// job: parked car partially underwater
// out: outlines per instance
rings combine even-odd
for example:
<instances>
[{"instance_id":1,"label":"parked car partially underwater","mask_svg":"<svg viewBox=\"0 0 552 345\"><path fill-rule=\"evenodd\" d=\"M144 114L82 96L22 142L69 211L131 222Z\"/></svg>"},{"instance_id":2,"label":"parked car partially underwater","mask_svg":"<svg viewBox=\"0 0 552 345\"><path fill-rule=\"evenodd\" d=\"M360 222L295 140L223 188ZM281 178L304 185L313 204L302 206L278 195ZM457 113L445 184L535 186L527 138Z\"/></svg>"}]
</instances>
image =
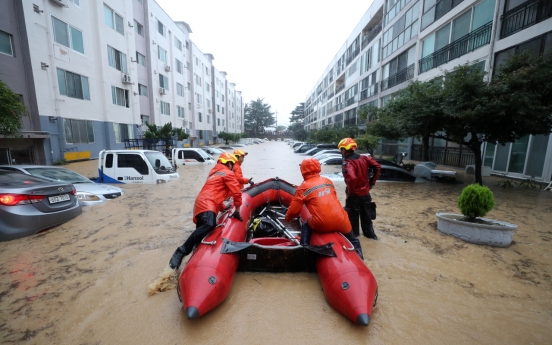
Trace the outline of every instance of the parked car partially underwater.
<instances>
[{"instance_id":1,"label":"parked car partially underwater","mask_svg":"<svg viewBox=\"0 0 552 345\"><path fill-rule=\"evenodd\" d=\"M28 165L0 165L0 169L15 171L41 178L53 182L63 182L73 184L76 189L76 195L83 206L92 206L121 196L125 193L123 189L111 185L96 183L85 177L71 170L62 167L52 166Z\"/></svg>"},{"instance_id":2,"label":"parked car partially underwater","mask_svg":"<svg viewBox=\"0 0 552 345\"><path fill-rule=\"evenodd\" d=\"M0 241L7 241L35 234L41 231L61 224L81 214L82 206L78 201L75 188L72 184L64 182L52 182L36 177L17 172L0 169Z\"/></svg>"},{"instance_id":3,"label":"parked car partially underwater","mask_svg":"<svg viewBox=\"0 0 552 345\"><path fill-rule=\"evenodd\" d=\"M424 180L415 178L417 177L411 173L403 167L398 165L395 163L387 160L381 159L375 159L381 166L380 174L377 181L402 182L423 182ZM323 173L320 175L328 178L333 181L343 181L343 176L342 172L336 172L332 173Z\"/></svg>"}]
</instances>

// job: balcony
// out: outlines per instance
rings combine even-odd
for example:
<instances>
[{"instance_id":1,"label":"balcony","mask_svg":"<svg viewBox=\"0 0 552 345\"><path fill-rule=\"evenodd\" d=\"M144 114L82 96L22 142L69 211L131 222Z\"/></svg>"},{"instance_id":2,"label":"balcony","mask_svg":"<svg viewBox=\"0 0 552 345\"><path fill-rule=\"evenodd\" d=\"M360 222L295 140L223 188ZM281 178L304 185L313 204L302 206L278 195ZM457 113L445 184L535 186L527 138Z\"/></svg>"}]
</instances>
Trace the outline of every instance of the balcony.
<instances>
[{"instance_id":1,"label":"balcony","mask_svg":"<svg viewBox=\"0 0 552 345\"><path fill-rule=\"evenodd\" d=\"M552 1L548 0L530 0L512 9L501 16L501 39L507 37L535 24L552 17Z\"/></svg>"},{"instance_id":2,"label":"balcony","mask_svg":"<svg viewBox=\"0 0 552 345\"><path fill-rule=\"evenodd\" d=\"M343 84L342 84L338 86L336 86L335 94L336 94L343 90L345 86L344 82Z\"/></svg>"},{"instance_id":3,"label":"balcony","mask_svg":"<svg viewBox=\"0 0 552 345\"><path fill-rule=\"evenodd\" d=\"M360 48L357 47L346 60L346 66L347 66L358 56L360 52Z\"/></svg>"},{"instance_id":4,"label":"balcony","mask_svg":"<svg viewBox=\"0 0 552 345\"><path fill-rule=\"evenodd\" d=\"M492 21L488 23L455 41L427 56L419 60L419 72L420 74L429 70L437 67L466 54L476 49L489 43L491 37Z\"/></svg>"},{"instance_id":5,"label":"balcony","mask_svg":"<svg viewBox=\"0 0 552 345\"><path fill-rule=\"evenodd\" d=\"M383 91L399 84L414 77L414 64L411 64L406 68L389 77L386 79L382 80L381 85L381 90Z\"/></svg>"},{"instance_id":6,"label":"balcony","mask_svg":"<svg viewBox=\"0 0 552 345\"><path fill-rule=\"evenodd\" d=\"M378 83L371 85L366 89L361 91L360 97L360 101L361 101L369 97L376 95L378 92Z\"/></svg>"},{"instance_id":7,"label":"balcony","mask_svg":"<svg viewBox=\"0 0 552 345\"><path fill-rule=\"evenodd\" d=\"M379 24L374 27L371 31L362 37L362 40L361 49L363 49L379 34L382 30L382 23L380 22Z\"/></svg>"}]
</instances>

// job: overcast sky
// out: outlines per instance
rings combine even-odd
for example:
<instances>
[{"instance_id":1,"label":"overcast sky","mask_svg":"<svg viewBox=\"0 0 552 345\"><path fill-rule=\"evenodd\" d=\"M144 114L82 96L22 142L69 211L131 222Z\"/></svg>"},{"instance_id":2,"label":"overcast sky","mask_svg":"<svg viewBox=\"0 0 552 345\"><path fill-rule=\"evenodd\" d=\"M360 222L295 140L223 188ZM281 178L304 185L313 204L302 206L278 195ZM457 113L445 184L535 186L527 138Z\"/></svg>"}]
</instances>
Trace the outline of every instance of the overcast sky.
<instances>
[{"instance_id":1,"label":"overcast sky","mask_svg":"<svg viewBox=\"0 0 552 345\"><path fill-rule=\"evenodd\" d=\"M304 102L316 83L339 49L343 45L371 4L371 0L172 0L156 0L174 21L183 21L189 24L192 30L190 37L202 52L213 54L215 67L220 71L226 71L228 81L236 84L236 89L242 92L244 103L260 98L270 105L273 112L277 112L278 125L289 125L290 114L300 102Z\"/></svg>"}]
</instances>

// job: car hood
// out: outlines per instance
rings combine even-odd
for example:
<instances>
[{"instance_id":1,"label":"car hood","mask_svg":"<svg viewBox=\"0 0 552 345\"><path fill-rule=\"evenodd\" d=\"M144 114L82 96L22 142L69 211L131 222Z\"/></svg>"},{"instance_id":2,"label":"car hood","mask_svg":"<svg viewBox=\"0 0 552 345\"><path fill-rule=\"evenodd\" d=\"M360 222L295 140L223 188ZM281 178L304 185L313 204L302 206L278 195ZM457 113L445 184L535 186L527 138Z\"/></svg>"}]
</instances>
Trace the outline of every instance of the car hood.
<instances>
[{"instance_id":1,"label":"car hood","mask_svg":"<svg viewBox=\"0 0 552 345\"><path fill-rule=\"evenodd\" d=\"M75 183L74 185L78 193L79 192L86 192L96 194L119 193L124 194L124 192L121 188L106 184L96 183Z\"/></svg>"}]
</instances>

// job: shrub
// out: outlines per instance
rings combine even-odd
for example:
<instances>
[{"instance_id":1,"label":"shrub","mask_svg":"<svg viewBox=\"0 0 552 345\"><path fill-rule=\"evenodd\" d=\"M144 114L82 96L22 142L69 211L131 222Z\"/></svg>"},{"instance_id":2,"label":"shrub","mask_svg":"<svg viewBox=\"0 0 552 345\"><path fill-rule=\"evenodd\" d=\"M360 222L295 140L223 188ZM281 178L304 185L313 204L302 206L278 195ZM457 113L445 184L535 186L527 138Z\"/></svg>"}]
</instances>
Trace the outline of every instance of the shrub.
<instances>
[{"instance_id":1,"label":"shrub","mask_svg":"<svg viewBox=\"0 0 552 345\"><path fill-rule=\"evenodd\" d=\"M467 185L463 190L458 199L458 205L463 215L471 219L485 216L495 206L495 202L493 192L487 187L476 184Z\"/></svg>"},{"instance_id":2,"label":"shrub","mask_svg":"<svg viewBox=\"0 0 552 345\"><path fill-rule=\"evenodd\" d=\"M58 165L56 166L62 165L66 165L70 163L64 158L61 158L56 160L53 163L53 165Z\"/></svg>"}]
</instances>

